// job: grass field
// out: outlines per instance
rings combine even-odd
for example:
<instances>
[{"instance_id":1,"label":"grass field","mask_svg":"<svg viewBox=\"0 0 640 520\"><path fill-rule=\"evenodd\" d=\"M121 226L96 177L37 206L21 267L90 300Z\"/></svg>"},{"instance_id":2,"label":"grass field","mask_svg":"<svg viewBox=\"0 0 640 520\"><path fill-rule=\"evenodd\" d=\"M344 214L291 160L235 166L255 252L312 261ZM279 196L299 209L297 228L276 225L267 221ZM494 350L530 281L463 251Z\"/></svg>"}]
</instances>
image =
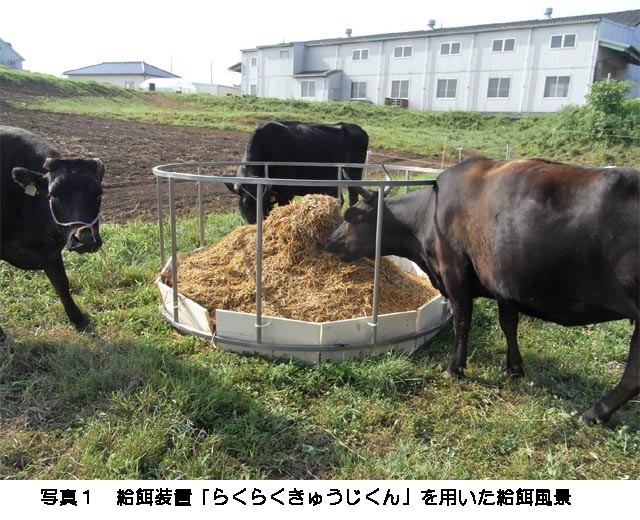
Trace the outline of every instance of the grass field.
<instances>
[{"instance_id":1,"label":"grass field","mask_svg":"<svg viewBox=\"0 0 640 520\"><path fill-rule=\"evenodd\" d=\"M441 376L449 361L452 339L450 326L412 357L397 354L352 361L309 366L294 362L241 356L217 350L204 341L174 332L160 316L154 281L160 268L156 224L137 220L126 225L104 225L101 230L104 241L103 253L82 256L65 253L65 261L78 304L93 317L93 332L79 335L66 322L62 307L42 272L25 272L0 262L0 320L10 339L0 347L0 477L15 479L504 479L640 479L640 408L637 398L617 412L608 426L586 427L575 417L604 395L620 378L632 329L627 321L570 329L526 317L521 320L520 339L527 377L510 382L501 370L506 350L493 301L476 300L471 335L467 378L451 382ZM237 214L208 215L206 226L208 240L215 241L241 223ZM199 243L196 221L179 220L179 250L188 251ZM72 110L78 93L33 100L63 110ZM96 104L117 106L128 103L126 95L114 100L112 93L90 95ZM137 104L145 104L144 95L131 96Z\"/></svg>"}]
</instances>

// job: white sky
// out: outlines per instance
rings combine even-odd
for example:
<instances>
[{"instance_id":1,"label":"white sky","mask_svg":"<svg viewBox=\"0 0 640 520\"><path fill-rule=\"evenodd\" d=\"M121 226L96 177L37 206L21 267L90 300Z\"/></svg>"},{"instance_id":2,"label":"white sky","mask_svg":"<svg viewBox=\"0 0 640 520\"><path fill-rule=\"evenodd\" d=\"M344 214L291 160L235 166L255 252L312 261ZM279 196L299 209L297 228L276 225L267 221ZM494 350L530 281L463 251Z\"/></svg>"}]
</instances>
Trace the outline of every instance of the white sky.
<instances>
[{"instance_id":1,"label":"white sky","mask_svg":"<svg viewBox=\"0 0 640 520\"><path fill-rule=\"evenodd\" d=\"M546 7L553 7L553 17L560 17L640 9L640 0L479 0L431 2L424 0L403 0L396 3L370 0L105 0L98 2L87 0L4 0L0 9L0 38L10 43L25 60L24 69L61 76L62 72L108 61L144 61L194 82L211 82L230 85L239 83L241 75L227 71L228 67L240 61L242 50L270 44L345 36L345 28L351 28L354 36L426 29L428 20L435 19L437 27L456 27L479 24L518 21L542 18Z\"/></svg>"}]
</instances>

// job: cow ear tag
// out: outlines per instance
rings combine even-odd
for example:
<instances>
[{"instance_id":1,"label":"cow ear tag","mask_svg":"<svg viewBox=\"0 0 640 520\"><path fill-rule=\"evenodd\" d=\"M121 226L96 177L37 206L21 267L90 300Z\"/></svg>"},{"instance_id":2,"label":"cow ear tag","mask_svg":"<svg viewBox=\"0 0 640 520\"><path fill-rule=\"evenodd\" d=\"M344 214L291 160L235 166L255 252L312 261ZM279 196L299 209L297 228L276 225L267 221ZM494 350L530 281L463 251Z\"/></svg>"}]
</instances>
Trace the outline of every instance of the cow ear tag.
<instances>
[{"instance_id":1,"label":"cow ear tag","mask_svg":"<svg viewBox=\"0 0 640 520\"><path fill-rule=\"evenodd\" d=\"M31 197L35 197L36 196L38 192L36 187L35 184L31 183L25 187L25 189L24 193L27 195Z\"/></svg>"}]
</instances>

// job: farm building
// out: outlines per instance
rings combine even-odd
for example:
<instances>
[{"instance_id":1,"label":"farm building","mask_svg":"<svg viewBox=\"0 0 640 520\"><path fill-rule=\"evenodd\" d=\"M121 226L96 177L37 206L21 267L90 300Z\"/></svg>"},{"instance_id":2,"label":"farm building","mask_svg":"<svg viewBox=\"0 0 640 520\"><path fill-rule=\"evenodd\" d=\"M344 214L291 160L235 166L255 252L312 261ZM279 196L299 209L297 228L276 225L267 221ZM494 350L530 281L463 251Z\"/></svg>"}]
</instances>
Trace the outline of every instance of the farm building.
<instances>
[{"instance_id":1,"label":"farm building","mask_svg":"<svg viewBox=\"0 0 640 520\"><path fill-rule=\"evenodd\" d=\"M69 79L90 80L126 88L138 88L146 79L165 78L180 78L178 76L142 61L135 62L103 62L103 63L63 72Z\"/></svg>"},{"instance_id":2,"label":"farm building","mask_svg":"<svg viewBox=\"0 0 640 520\"><path fill-rule=\"evenodd\" d=\"M410 32L356 36L347 28L346 37L268 45L242 50L242 93L264 97L315 100L355 100L427 111L464 110L484 112L530 113L554 112L569 104L583 104L590 85L595 81L610 78L635 82L630 95L640 98L640 10L557 18L548 9L543 19L462 27L437 28L434 20L429 21L428 29Z\"/></svg>"},{"instance_id":3,"label":"farm building","mask_svg":"<svg viewBox=\"0 0 640 520\"><path fill-rule=\"evenodd\" d=\"M12 44L0 39L0 65L4 65L17 70L23 70L23 65L22 65L25 60L13 49Z\"/></svg>"},{"instance_id":4,"label":"farm building","mask_svg":"<svg viewBox=\"0 0 640 520\"><path fill-rule=\"evenodd\" d=\"M240 88L236 87L216 84L190 82L181 78L154 78L146 80L141 83L140 88L144 90L151 91L170 92L181 93L222 95L235 94L240 94Z\"/></svg>"}]
</instances>

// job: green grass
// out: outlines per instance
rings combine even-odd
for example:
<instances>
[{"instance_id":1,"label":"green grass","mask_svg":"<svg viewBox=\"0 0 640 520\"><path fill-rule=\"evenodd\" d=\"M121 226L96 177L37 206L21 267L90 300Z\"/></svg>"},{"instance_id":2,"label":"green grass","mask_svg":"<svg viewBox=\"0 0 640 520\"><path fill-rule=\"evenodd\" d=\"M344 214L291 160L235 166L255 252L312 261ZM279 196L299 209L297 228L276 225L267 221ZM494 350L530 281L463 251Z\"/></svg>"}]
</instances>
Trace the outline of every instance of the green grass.
<instances>
[{"instance_id":1,"label":"green grass","mask_svg":"<svg viewBox=\"0 0 640 520\"><path fill-rule=\"evenodd\" d=\"M126 225L103 225L104 253L64 256L78 305L93 317L93 333L77 334L67 322L61 305L42 272L25 272L0 262L0 322L10 338L0 349L0 477L20 479L239 479L243 478L410 479L640 479L640 410L637 399L616 412L608 426L587 428L575 416L594 404L619 380L632 329L628 321L568 329L526 317L521 320L520 339L527 377L510 382L501 371L505 355L504 339L497 324L495 302L477 300L470 337L468 378L450 382L441 377L450 357L452 334L450 325L412 357L398 354L312 366L290 361L247 357L217 350L202 340L175 332L160 316L154 280L161 266L156 224L136 220ZM351 103L313 103L203 96L170 96L161 98L88 83L69 82L0 69L1 101L22 106L177 124L206 125L248 130L265 119L291 118L320 121L353 120L364 124L376 147L428 153L442 149L441 137L473 147L509 141L549 149L548 159L567 153L568 143L554 149L542 136L558 122L554 116L511 117L456 113L429 114ZM217 240L241 222L237 213L207 216L207 240ZM198 245L198 226L194 220L179 220L179 251L189 251ZM605 151L619 161L638 158L638 149L617 145ZM596 156L573 151L582 162Z\"/></svg>"},{"instance_id":2,"label":"green grass","mask_svg":"<svg viewBox=\"0 0 640 520\"><path fill-rule=\"evenodd\" d=\"M42 273L21 271L0 263L2 324L11 339L0 350L0 476L21 479L238 479L242 478L409 479L600 479L640 478L640 411L636 400L617 412L608 427L586 428L575 418L618 382L632 328L625 321L570 329L524 317L519 333L528 376L521 381L509 382L501 371L505 350L493 301L476 301L466 380L450 382L441 375L449 360L452 337L450 325L413 357L398 354L312 366L290 361L247 357L217 350L206 342L176 332L160 317L154 279L160 267L155 223L133 222L125 226L103 225L104 255L64 255L77 301L93 318L94 332L77 335L67 323L61 305ZM241 221L235 213L207 217L207 240L218 239ZM197 222L183 219L178 222L181 252L198 246Z\"/></svg>"}]
</instances>

